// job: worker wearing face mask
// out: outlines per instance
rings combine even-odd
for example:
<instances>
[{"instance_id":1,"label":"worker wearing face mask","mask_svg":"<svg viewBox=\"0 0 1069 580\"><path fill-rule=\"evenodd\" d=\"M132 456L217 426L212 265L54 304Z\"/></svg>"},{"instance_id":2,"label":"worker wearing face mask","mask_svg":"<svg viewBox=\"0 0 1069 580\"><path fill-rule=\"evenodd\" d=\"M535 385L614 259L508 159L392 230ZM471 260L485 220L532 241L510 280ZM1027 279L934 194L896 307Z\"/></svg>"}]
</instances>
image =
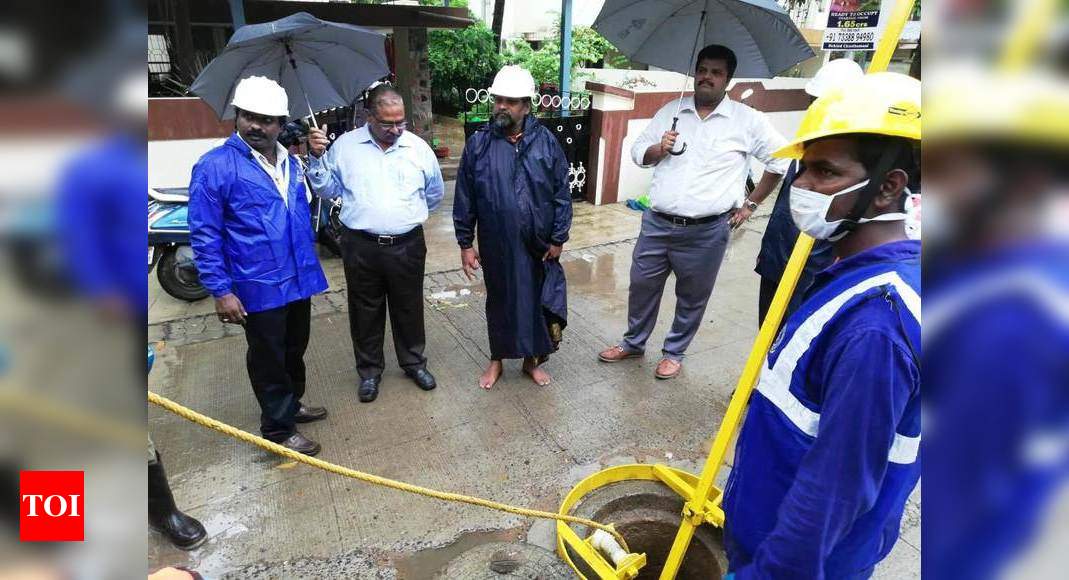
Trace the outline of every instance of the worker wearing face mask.
<instances>
[{"instance_id":1,"label":"worker wearing face mask","mask_svg":"<svg viewBox=\"0 0 1069 580\"><path fill-rule=\"evenodd\" d=\"M905 203L918 170L915 151L921 137L920 81L895 73L876 73L828 92L809 107L795 140L774 155L802 160L790 193L792 219L800 230L817 239L830 241L837 261L817 275L801 306L786 320L768 355L737 444L735 461L723 501L729 568L736 578L867 578L895 544L906 500L920 477L920 242L907 237Z\"/></svg>"}]
</instances>

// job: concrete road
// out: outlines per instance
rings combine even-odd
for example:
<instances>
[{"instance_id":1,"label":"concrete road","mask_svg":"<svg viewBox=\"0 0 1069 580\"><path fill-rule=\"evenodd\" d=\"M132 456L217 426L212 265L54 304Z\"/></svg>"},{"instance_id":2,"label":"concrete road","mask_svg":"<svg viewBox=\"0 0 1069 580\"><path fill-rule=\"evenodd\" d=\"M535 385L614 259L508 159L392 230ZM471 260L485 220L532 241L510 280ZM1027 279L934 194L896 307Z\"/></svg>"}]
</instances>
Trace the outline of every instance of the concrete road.
<instances>
[{"instance_id":1,"label":"concrete road","mask_svg":"<svg viewBox=\"0 0 1069 580\"><path fill-rule=\"evenodd\" d=\"M640 214L620 205L597 207L577 203L571 240L562 259L568 276L570 320L560 352L546 363L554 384L540 389L519 372L519 361L507 362L505 377L489 393L477 388L476 379L488 360L483 287L460 274L448 200L428 224L428 272L425 283L429 365L441 387L423 393L403 376L390 353L380 396L373 404L358 403L340 260L323 259L332 290L313 299L312 340L306 359L309 371L307 402L329 407L330 419L300 429L324 445L320 458L390 478L552 511L575 482L604 466L626 462L663 462L696 472L709 447L756 333L757 277L752 270L769 208L734 234L702 327L688 354L680 379L658 382L652 376L674 307L673 279L668 280L657 330L644 358L611 365L597 362L596 352L618 340L625 327L628 275ZM173 549L155 532L149 539L149 566L187 565L216 578L427 578L461 551L485 542L519 539L552 548L553 525L477 508L439 502L371 486L292 463L151 408L148 427L162 453L180 506L204 522L211 538L192 554ZM245 372L245 343L239 327L224 327L215 320L210 300L190 305L171 300L150 277L150 341L163 341L149 387L193 408L250 432L258 432L258 409ZM916 493L903 524L903 538L877 572L878 578L920 578L920 496Z\"/></svg>"}]
</instances>

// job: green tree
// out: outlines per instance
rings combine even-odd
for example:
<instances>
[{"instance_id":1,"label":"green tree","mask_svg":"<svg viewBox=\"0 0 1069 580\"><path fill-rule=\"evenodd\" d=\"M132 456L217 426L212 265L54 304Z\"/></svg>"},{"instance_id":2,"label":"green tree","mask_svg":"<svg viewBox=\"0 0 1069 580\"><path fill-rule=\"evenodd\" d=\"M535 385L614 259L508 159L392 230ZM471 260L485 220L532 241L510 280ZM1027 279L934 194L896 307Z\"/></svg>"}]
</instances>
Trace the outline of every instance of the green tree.
<instances>
[{"instance_id":1,"label":"green tree","mask_svg":"<svg viewBox=\"0 0 1069 580\"><path fill-rule=\"evenodd\" d=\"M603 60L608 52L614 50L614 46L591 27L574 27L572 34L572 59L573 67L581 67L588 66Z\"/></svg>"},{"instance_id":2,"label":"green tree","mask_svg":"<svg viewBox=\"0 0 1069 580\"><path fill-rule=\"evenodd\" d=\"M432 95L436 105L441 105L454 110L467 108L461 96L468 87L480 88L488 86L490 81L501 65L501 58L496 47L492 31L480 20L465 28L449 30L433 30L428 33L428 61L431 72Z\"/></svg>"},{"instance_id":3,"label":"green tree","mask_svg":"<svg viewBox=\"0 0 1069 580\"><path fill-rule=\"evenodd\" d=\"M510 43L509 49L504 56L505 64L511 64L520 65L531 73L537 85L545 83L556 84L559 78L559 45L554 41L546 41L538 50L534 50L526 40L519 39Z\"/></svg>"},{"instance_id":4,"label":"green tree","mask_svg":"<svg viewBox=\"0 0 1069 580\"><path fill-rule=\"evenodd\" d=\"M526 40L519 39L511 43L504 57L507 64L518 64L530 71L538 84L547 83L555 85L559 82L560 66L560 43L558 39L546 40L538 50L534 50ZM575 69L589 66L606 59L607 55L616 52L611 43L590 27L574 27L572 34L571 76L573 81L577 81ZM620 56L605 63L611 66L621 66Z\"/></svg>"}]
</instances>

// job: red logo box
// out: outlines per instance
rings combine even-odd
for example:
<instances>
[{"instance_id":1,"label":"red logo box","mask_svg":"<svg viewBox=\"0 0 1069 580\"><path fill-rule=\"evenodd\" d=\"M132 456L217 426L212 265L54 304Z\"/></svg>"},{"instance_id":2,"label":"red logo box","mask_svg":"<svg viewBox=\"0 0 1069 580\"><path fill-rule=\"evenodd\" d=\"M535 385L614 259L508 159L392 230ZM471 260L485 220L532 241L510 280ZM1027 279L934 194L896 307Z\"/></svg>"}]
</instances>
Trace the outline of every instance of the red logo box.
<instances>
[{"instance_id":1,"label":"red logo box","mask_svg":"<svg viewBox=\"0 0 1069 580\"><path fill-rule=\"evenodd\" d=\"M84 541L84 471L20 471L20 542Z\"/></svg>"}]
</instances>

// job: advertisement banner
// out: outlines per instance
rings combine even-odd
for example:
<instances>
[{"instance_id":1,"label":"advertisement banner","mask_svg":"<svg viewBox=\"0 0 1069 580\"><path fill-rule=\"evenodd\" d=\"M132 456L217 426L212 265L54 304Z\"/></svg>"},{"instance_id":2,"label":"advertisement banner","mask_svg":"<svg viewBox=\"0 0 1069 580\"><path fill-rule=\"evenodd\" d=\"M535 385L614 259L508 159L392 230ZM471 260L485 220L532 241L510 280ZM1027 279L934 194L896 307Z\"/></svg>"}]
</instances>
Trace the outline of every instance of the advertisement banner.
<instances>
[{"instance_id":1,"label":"advertisement banner","mask_svg":"<svg viewBox=\"0 0 1069 580\"><path fill-rule=\"evenodd\" d=\"M824 33L822 48L826 50L847 50L874 51L880 15L881 0L831 0L827 26Z\"/></svg>"}]
</instances>

